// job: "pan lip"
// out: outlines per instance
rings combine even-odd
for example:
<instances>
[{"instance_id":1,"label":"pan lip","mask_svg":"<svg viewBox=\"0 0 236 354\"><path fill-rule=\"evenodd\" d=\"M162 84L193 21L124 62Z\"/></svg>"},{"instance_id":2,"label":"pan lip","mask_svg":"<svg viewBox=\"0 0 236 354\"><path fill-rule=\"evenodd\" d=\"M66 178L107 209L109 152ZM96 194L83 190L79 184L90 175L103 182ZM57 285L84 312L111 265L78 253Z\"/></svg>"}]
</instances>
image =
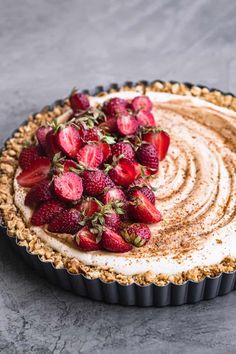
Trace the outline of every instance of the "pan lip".
<instances>
[{"instance_id":1,"label":"pan lip","mask_svg":"<svg viewBox=\"0 0 236 354\"><path fill-rule=\"evenodd\" d=\"M225 275L235 275L236 269L231 272L221 272L215 276L211 276L207 275L199 281L189 279L180 284L170 281L166 284L162 285L158 285L153 282L146 284L142 284L135 282L124 284L116 280L110 282L104 280L99 277L95 278L88 278L85 274L81 273L74 274L69 271L66 267L58 268L55 267L52 261L47 262L42 260L40 256L35 254L31 253L26 246L19 245L18 240L16 236L9 235L7 227L4 225L4 221L0 213L0 231L6 234L8 238L15 239L15 243L17 247L24 248L24 251L30 256L34 256L40 263L45 264L49 264L53 267L54 271L66 271L69 276L77 277L81 277L87 281L95 281L99 280L103 284L110 285L115 284L124 288L132 286L137 286L140 288L147 288L152 286L163 289L167 287L172 286L179 288L187 286L191 284L195 285L204 283L208 279L212 280L219 279ZM116 83L111 83L105 86L99 85L92 89L84 89L80 91L84 93L92 96L96 96L102 92L107 93L111 90L115 90L118 92L124 87L135 88L138 84L143 85L145 91L145 87L150 87L156 83L164 84L168 82L172 85L177 84L181 84L186 86L187 88L192 89L193 87L197 87L202 89L205 88L212 92L216 91L225 96L229 95L235 98L235 94L229 92L225 92L217 88L211 88L206 85L202 84L195 84L188 82L183 82L172 80L168 80L168 81L156 79L151 81L146 80L130 81L125 81L120 84ZM60 99L55 100L51 105L48 105L44 108L50 111L56 106L62 106L68 98L67 96L66 98ZM25 120L23 123L12 132L11 136L4 140L3 144L0 147L0 154L6 143L19 129L21 127L27 124L29 120ZM32 113L33 118L40 112Z\"/></svg>"}]
</instances>

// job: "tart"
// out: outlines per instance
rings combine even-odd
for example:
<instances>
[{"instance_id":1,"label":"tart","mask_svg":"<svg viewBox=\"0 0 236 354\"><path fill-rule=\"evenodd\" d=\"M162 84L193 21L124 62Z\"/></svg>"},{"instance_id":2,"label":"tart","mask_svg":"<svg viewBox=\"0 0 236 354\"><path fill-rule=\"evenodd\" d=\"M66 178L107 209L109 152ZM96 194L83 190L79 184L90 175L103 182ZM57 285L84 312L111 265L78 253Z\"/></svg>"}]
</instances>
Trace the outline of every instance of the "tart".
<instances>
[{"instance_id":1,"label":"tart","mask_svg":"<svg viewBox=\"0 0 236 354\"><path fill-rule=\"evenodd\" d=\"M151 84L141 82L132 86L125 86L100 92L92 96L73 91L69 98L54 107L45 109L29 119L7 142L1 157L0 197L2 218L10 236L16 236L19 245L24 246L32 253L39 255L42 262L52 262L56 268L65 268L71 273L84 275L90 279L100 279L106 283L114 281L127 285L131 284L164 286L169 283L182 284L189 280L200 282L206 277L215 277L224 272L233 272L236 267L236 138L236 98L196 86L190 87L184 84L155 82Z\"/></svg>"}]
</instances>

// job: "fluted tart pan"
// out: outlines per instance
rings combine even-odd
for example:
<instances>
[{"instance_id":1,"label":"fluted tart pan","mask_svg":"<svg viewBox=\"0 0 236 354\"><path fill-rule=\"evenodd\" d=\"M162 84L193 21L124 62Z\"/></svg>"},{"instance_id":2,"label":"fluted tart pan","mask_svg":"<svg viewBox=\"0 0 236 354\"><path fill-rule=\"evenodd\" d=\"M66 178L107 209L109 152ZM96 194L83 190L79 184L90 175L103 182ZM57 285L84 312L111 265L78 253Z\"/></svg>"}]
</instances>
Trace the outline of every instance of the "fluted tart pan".
<instances>
[{"instance_id":1,"label":"fluted tart pan","mask_svg":"<svg viewBox=\"0 0 236 354\"><path fill-rule=\"evenodd\" d=\"M43 261L39 255L31 253L26 246L19 245L19 239L10 233L5 225L4 218L0 216L0 231L2 236L7 238L16 252L22 256L25 261L43 277L55 285L81 296L96 300L114 304L142 306L156 306L179 305L199 302L202 300L207 300L227 294L236 288L236 271L228 272L223 272L214 277L206 277L198 282L189 280L180 285L171 282L162 286L154 284L142 285L135 283L124 285L117 281L107 282L100 279L91 279L82 274L72 274L68 269L55 267L53 263ZM199 96L199 90L205 89L218 95L219 94L224 97L236 97L230 93L224 93L215 89L211 89L199 85L195 85L188 83L180 83L173 81L167 83L159 80L152 81L154 82L140 81L136 83L130 82L126 82L122 85L112 84L107 88L100 86L91 91L85 90L83 91L91 95L96 95L105 92L119 91L121 89L137 89L137 93L141 87L145 92L145 87L155 85L164 91L167 84L169 91L175 93L178 87L185 88L188 93L193 96ZM53 105L45 107L49 111L53 110L57 105L62 106L66 100L57 100ZM21 126L26 124L28 122L24 122Z\"/></svg>"}]
</instances>

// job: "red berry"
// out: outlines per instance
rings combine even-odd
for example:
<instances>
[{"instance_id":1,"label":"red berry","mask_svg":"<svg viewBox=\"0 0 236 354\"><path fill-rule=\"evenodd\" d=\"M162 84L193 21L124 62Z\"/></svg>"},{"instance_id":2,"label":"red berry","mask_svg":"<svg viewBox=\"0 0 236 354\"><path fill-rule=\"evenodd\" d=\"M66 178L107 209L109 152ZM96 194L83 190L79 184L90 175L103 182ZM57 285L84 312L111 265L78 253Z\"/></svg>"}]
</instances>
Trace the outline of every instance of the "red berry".
<instances>
[{"instance_id":1,"label":"red berry","mask_svg":"<svg viewBox=\"0 0 236 354\"><path fill-rule=\"evenodd\" d=\"M162 161L165 157L168 151L169 146L170 142L170 136L164 131L160 131L158 132L150 132L143 134L143 140L155 146L159 160Z\"/></svg>"},{"instance_id":2,"label":"red berry","mask_svg":"<svg viewBox=\"0 0 236 354\"><path fill-rule=\"evenodd\" d=\"M155 204L156 198L154 193L152 189L151 189L146 186L144 186L140 188L140 190L149 200L154 206Z\"/></svg>"},{"instance_id":3,"label":"red berry","mask_svg":"<svg viewBox=\"0 0 236 354\"><path fill-rule=\"evenodd\" d=\"M131 108L136 112L141 111L139 110L144 110L151 111L153 106L153 105L149 97L145 96L138 96L133 99L131 103Z\"/></svg>"},{"instance_id":4,"label":"red berry","mask_svg":"<svg viewBox=\"0 0 236 354\"><path fill-rule=\"evenodd\" d=\"M53 198L52 190L51 185L51 181L46 179L33 186L27 194L24 202L26 206L32 207L39 204L39 203L44 202Z\"/></svg>"},{"instance_id":5,"label":"red berry","mask_svg":"<svg viewBox=\"0 0 236 354\"><path fill-rule=\"evenodd\" d=\"M135 179L139 177L141 174L141 167L139 163L135 161L134 160L135 174Z\"/></svg>"},{"instance_id":6,"label":"red berry","mask_svg":"<svg viewBox=\"0 0 236 354\"><path fill-rule=\"evenodd\" d=\"M136 174L136 170L133 162L125 158L121 158L116 165L116 166L109 171L109 175L113 181L116 185L125 186L127 186L131 184L135 180Z\"/></svg>"},{"instance_id":7,"label":"red berry","mask_svg":"<svg viewBox=\"0 0 236 354\"><path fill-rule=\"evenodd\" d=\"M40 151L39 146L30 146L28 147L23 149L20 154L19 157L19 163L20 167L24 170L28 168L34 160L40 157Z\"/></svg>"},{"instance_id":8,"label":"red berry","mask_svg":"<svg viewBox=\"0 0 236 354\"><path fill-rule=\"evenodd\" d=\"M96 236L91 232L87 226L84 226L76 235L75 240L78 247L80 249L84 251L93 251L100 250L101 248L101 243L99 242L98 244L96 241Z\"/></svg>"},{"instance_id":9,"label":"red berry","mask_svg":"<svg viewBox=\"0 0 236 354\"><path fill-rule=\"evenodd\" d=\"M71 172L71 169L74 168L76 169L77 167L77 165L75 161L71 160L65 160L61 162L61 163L63 167L63 172Z\"/></svg>"},{"instance_id":10,"label":"red berry","mask_svg":"<svg viewBox=\"0 0 236 354\"><path fill-rule=\"evenodd\" d=\"M79 121L77 126L80 137L83 143L85 138L86 134L86 130L88 130L81 124L79 124Z\"/></svg>"},{"instance_id":11,"label":"red berry","mask_svg":"<svg viewBox=\"0 0 236 354\"><path fill-rule=\"evenodd\" d=\"M77 161L80 163L81 163L86 167L95 168L99 166L102 163L103 159L103 154L101 148L96 144L88 144L86 145L78 151L77 157Z\"/></svg>"},{"instance_id":12,"label":"red berry","mask_svg":"<svg viewBox=\"0 0 236 354\"><path fill-rule=\"evenodd\" d=\"M155 147L151 144L147 143L145 143L141 145L136 152L136 155L137 159L140 163L141 164L151 169L156 170L157 170L159 165L159 161Z\"/></svg>"},{"instance_id":13,"label":"red berry","mask_svg":"<svg viewBox=\"0 0 236 354\"><path fill-rule=\"evenodd\" d=\"M101 199L104 204L107 204L111 202L112 201L117 201L127 202L126 197L123 191L120 189L116 187L112 187L114 188L110 188L107 192L105 192Z\"/></svg>"},{"instance_id":14,"label":"red berry","mask_svg":"<svg viewBox=\"0 0 236 354\"><path fill-rule=\"evenodd\" d=\"M48 226L48 231L52 232L53 233L58 233L75 234L81 228L80 224L81 218L80 213L78 210L74 209L66 209L56 215L51 221Z\"/></svg>"},{"instance_id":15,"label":"red berry","mask_svg":"<svg viewBox=\"0 0 236 354\"><path fill-rule=\"evenodd\" d=\"M52 130L48 132L46 136L46 149L47 155L51 158L53 158L55 154L59 153L61 150L60 145L59 147L57 137L58 133L56 133Z\"/></svg>"},{"instance_id":16,"label":"red berry","mask_svg":"<svg viewBox=\"0 0 236 354\"><path fill-rule=\"evenodd\" d=\"M162 218L160 213L144 194L141 191L137 190L133 192L129 207L129 210L130 214L135 221L142 222L147 224L151 224L159 222Z\"/></svg>"},{"instance_id":17,"label":"red berry","mask_svg":"<svg viewBox=\"0 0 236 354\"><path fill-rule=\"evenodd\" d=\"M87 170L85 171L84 171L82 175L83 181L84 190L87 195L92 196L96 196L102 193L103 192L106 185L106 176L104 172L99 170L91 171Z\"/></svg>"},{"instance_id":18,"label":"red berry","mask_svg":"<svg viewBox=\"0 0 236 354\"><path fill-rule=\"evenodd\" d=\"M107 116L116 116L127 113L127 109L128 103L127 101L121 98L113 98L108 101L105 102L103 106L103 109Z\"/></svg>"},{"instance_id":19,"label":"red berry","mask_svg":"<svg viewBox=\"0 0 236 354\"><path fill-rule=\"evenodd\" d=\"M122 206L121 207L123 211L123 214L119 215L122 220L127 219L128 213L128 202L126 196L123 191L119 188L118 187L114 187L112 188L111 188L102 195L101 200L104 205L109 204L109 203L117 201L122 202Z\"/></svg>"},{"instance_id":20,"label":"red berry","mask_svg":"<svg viewBox=\"0 0 236 354\"><path fill-rule=\"evenodd\" d=\"M104 222L106 226L116 232L120 229L121 225L121 221L120 216L113 211L114 212L112 212L105 214L104 218Z\"/></svg>"},{"instance_id":21,"label":"red berry","mask_svg":"<svg viewBox=\"0 0 236 354\"><path fill-rule=\"evenodd\" d=\"M62 129L61 129L57 135L57 141L58 145L63 152L68 156L71 158L76 158L78 152L81 145L81 140L80 135L77 129L73 126L68 126Z\"/></svg>"},{"instance_id":22,"label":"red berry","mask_svg":"<svg viewBox=\"0 0 236 354\"><path fill-rule=\"evenodd\" d=\"M100 207L98 203L97 203L95 199L91 198L86 198L88 199L85 199L79 204L75 207L78 211L79 210L82 215L86 217L90 217L95 213L99 211Z\"/></svg>"},{"instance_id":23,"label":"red berry","mask_svg":"<svg viewBox=\"0 0 236 354\"><path fill-rule=\"evenodd\" d=\"M112 132L113 134L117 132L117 119L114 117L108 117L106 121L99 124L99 128L103 131L111 134Z\"/></svg>"},{"instance_id":24,"label":"red berry","mask_svg":"<svg viewBox=\"0 0 236 354\"><path fill-rule=\"evenodd\" d=\"M118 253L122 253L126 252L131 251L132 247L131 245L124 241L124 239L118 234L112 230L108 228L106 228L102 235L102 237L101 244L103 248L109 251Z\"/></svg>"},{"instance_id":25,"label":"red berry","mask_svg":"<svg viewBox=\"0 0 236 354\"><path fill-rule=\"evenodd\" d=\"M129 189L127 194L128 196L128 198L132 198L134 192L138 190L144 194L154 206L155 204L155 195L152 190L152 189L144 185L139 187L140 186L133 187Z\"/></svg>"},{"instance_id":26,"label":"red berry","mask_svg":"<svg viewBox=\"0 0 236 354\"><path fill-rule=\"evenodd\" d=\"M81 177L76 174L72 172L65 172L60 175L54 177L54 190L56 195L61 199L69 202L78 201L81 197L83 192L83 188L82 181Z\"/></svg>"},{"instance_id":27,"label":"red berry","mask_svg":"<svg viewBox=\"0 0 236 354\"><path fill-rule=\"evenodd\" d=\"M34 211L31 220L31 224L35 226L40 226L46 224L47 224L58 214L62 212L65 208L62 202L55 200L50 200L43 203L35 210Z\"/></svg>"},{"instance_id":28,"label":"red berry","mask_svg":"<svg viewBox=\"0 0 236 354\"><path fill-rule=\"evenodd\" d=\"M23 187L31 187L43 180L47 177L50 170L51 164L50 160L48 158L44 157L40 157L36 159L35 159L28 168L22 171L17 177L17 182Z\"/></svg>"},{"instance_id":29,"label":"red berry","mask_svg":"<svg viewBox=\"0 0 236 354\"><path fill-rule=\"evenodd\" d=\"M139 126L138 122L135 117L127 114L123 114L125 115L120 115L117 119L117 124L118 132L122 135L124 136L131 135L135 134L137 131Z\"/></svg>"},{"instance_id":30,"label":"red berry","mask_svg":"<svg viewBox=\"0 0 236 354\"><path fill-rule=\"evenodd\" d=\"M112 145L111 149L112 153L112 156L118 157L121 155L126 158L132 160L134 159L135 155L134 151L132 147L129 143L123 142L119 142L113 145Z\"/></svg>"},{"instance_id":31,"label":"red berry","mask_svg":"<svg viewBox=\"0 0 236 354\"><path fill-rule=\"evenodd\" d=\"M115 186L115 185L111 178L106 174L105 177L105 188L111 188Z\"/></svg>"},{"instance_id":32,"label":"red berry","mask_svg":"<svg viewBox=\"0 0 236 354\"><path fill-rule=\"evenodd\" d=\"M84 142L94 142L99 141L99 133L98 128L94 127L95 128L88 129L84 129L83 131L82 138Z\"/></svg>"},{"instance_id":33,"label":"red berry","mask_svg":"<svg viewBox=\"0 0 236 354\"><path fill-rule=\"evenodd\" d=\"M141 247L145 245L150 239L151 237L151 233L149 227L145 224L132 224L121 231L121 234L125 241L132 244L137 247Z\"/></svg>"},{"instance_id":34,"label":"red berry","mask_svg":"<svg viewBox=\"0 0 236 354\"><path fill-rule=\"evenodd\" d=\"M144 166L143 165L142 171L143 175L147 177L149 177L157 174L158 172L158 168L156 169L151 169Z\"/></svg>"},{"instance_id":35,"label":"red berry","mask_svg":"<svg viewBox=\"0 0 236 354\"><path fill-rule=\"evenodd\" d=\"M52 132L52 128L49 126L42 126L38 128L36 132L36 136L39 144L44 151L46 152L46 136L51 130Z\"/></svg>"},{"instance_id":36,"label":"red berry","mask_svg":"<svg viewBox=\"0 0 236 354\"><path fill-rule=\"evenodd\" d=\"M141 127L149 127L154 126L156 125L154 116L153 115L150 111L147 111L141 110L136 114L136 118L138 122Z\"/></svg>"},{"instance_id":37,"label":"red berry","mask_svg":"<svg viewBox=\"0 0 236 354\"><path fill-rule=\"evenodd\" d=\"M143 178L144 177L140 177L138 178L134 181L130 187L138 186L140 187L147 186L151 187L151 186L148 180Z\"/></svg>"},{"instance_id":38,"label":"red berry","mask_svg":"<svg viewBox=\"0 0 236 354\"><path fill-rule=\"evenodd\" d=\"M111 155L111 148L109 144L105 142L98 142L98 145L101 149L103 153L103 162L107 161L107 160Z\"/></svg>"},{"instance_id":39,"label":"red berry","mask_svg":"<svg viewBox=\"0 0 236 354\"><path fill-rule=\"evenodd\" d=\"M85 94L80 93L76 91L73 91L69 99L70 101L71 107L74 112L75 113L81 110L87 110L90 106L90 104L88 98Z\"/></svg>"}]
</instances>

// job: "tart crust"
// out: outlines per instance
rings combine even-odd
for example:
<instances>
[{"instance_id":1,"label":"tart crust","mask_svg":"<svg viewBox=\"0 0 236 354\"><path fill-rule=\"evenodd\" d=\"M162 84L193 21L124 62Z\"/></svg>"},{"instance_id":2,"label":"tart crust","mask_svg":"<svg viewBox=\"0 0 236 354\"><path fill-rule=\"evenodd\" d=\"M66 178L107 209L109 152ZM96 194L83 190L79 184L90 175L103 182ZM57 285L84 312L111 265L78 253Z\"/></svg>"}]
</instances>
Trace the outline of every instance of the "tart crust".
<instances>
[{"instance_id":1,"label":"tart crust","mask_svg":"<svg viewBox=\"0 0 236 354\"><path fill-rule=\"evenodd\" d=\"M33 141L35 132L38 127L48 122L64 113L69 108L69 104L68 100L64 100L61 105L57 104L52 108L46 107L39 113L34 116L30 115L25 125L21 126L15 134L7 141L0 157L0 210L2 217L2 223L6 226L9 237L17 237L18 245L26 247L28 251L33 254L38 255L43 262L52 262L56 268L65 268L70 272L74 274L82 273L88 278L92 279L99 278L106 282L117 281L122 284L127 284L136 283L142 285L146 285L152 283L162 286L170 282L177 284L182 284L188 280L199 282L207 276L212 277L218 276L221 272L233 272L236 268L236 259L230 258L225 258L221 263L206 267L197 267L185 272L179 273L174 275L158 274L158 275L148 272L132 276L128 276L114 272L112 269L86 265L74 258L65 257L60 253L55 251L41 240L28 228L14 202L14 196L13 183L15 172L18 166L18 162L17 158L23 146L25 141ZM236 98L229 94L224 94L216 90L210 92L208 88L196 86L190 86L186 84L155 81L149 85L143 82L139 82L133 85L125 85L119 88L114 86L107 91L99 91L96 95L101 96L108 93L121 91L134 91L140 94L144 94L149 91L164 92L187 96L194 96L223 107L236 111Z\"/></svg>"}]
</instances>

